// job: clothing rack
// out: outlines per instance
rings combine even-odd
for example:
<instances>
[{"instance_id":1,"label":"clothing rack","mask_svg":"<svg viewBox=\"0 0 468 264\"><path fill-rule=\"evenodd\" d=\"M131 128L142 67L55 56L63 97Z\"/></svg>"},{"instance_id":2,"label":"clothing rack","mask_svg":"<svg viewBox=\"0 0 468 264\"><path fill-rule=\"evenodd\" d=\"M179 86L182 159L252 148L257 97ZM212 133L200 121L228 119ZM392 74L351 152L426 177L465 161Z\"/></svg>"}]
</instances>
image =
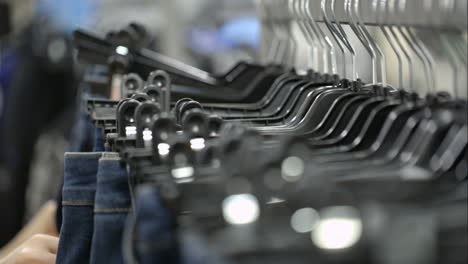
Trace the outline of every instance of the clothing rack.
<instances>
[{"instance_id":1,"label":"clothing rack","mask_svg":"<svg viewBox=\"0 0 468 264\"><path fill-rule=\"evenodd\" d=\"M284 1L257 1L259 14L262 20L263 35L261 62L283 64L303 71L312 68L322 72L335 73L354 80L357 71L367 82L390 81L391 85L407 89L411 87L419 92L442 90L466 98L467 94L463 85L467 81L462 69L466 67L466 53L465 49L467 32L467 1L418 1L392 0L384 1L362 0ZM447 89L446 81L452 82L458 90Z\"/></svg>"},{"instance_id":2,"label":"clothing rack","mask_svg":"<svg viewBox=\"0 0 468 264\"><path fill-rule=\"evenodd\" d=\"M324 3L330 9L333 2L336 19L341 23L349 25L350 17L345 6L359 5L359 17L363 24L371 26L376 26L385 23L385 25L405 25L405 26L447 31L456 30L466 30L467 24L467 0L461 0L440 1L428 0L360 0L356 1L346 0L332 0L320 1L307 1L311 15L317 22L324 23L324 12L322 12L322 6ZM289 18L293 18L294 14L289 10L284 9L276 13L268 7L258 9L262 18L267 19L273 14L281 16L285 19ZM266 6L275 1L262 0L258 0L257 4ZM277 4L291 3L295 1L276 1ZM386 11L389 14L385 15Z\"/></svg>"},{"instance_id":3,"label":"clothing rack","mask_svg":"<svg viewBox=\"0 0 468 264\"><path fill-rule=\"evenodd\" d=\"M468 126L466 112L468 105L461 91L467 87L459 76L459 67L466 67L466 52L460 49L466 29L447 15L464 3L450 1L447 10L433 7L426 10L440 15L439 19L411 18L410 14L427 14L416 6L404 8L404 0L378 2L397 4L406 11L382 22L366 1L261 0L258 4L264 27L262 32L272 35L264 39L266 64L239 62L223 75L208 74L148 50L144 46L145 32L136 23L104 37L81 31L75 32L75 42L79 60L90 65L107 63L111 94L119 94L121 98L101 99L90 96L84 98L84 110L95 135L94 153L66 153L64 195L64 223L58 255L61 263L70 260L99 263L109 258L120 263L243 263L389 263L426 264L461 263L467 259L466 246L467 215L459 213L467 202ZM453 79L442 84L435 82L433 53L409 25L436 30L438 43L444 43L443 57L452 63L448 68ZM381 30L396 35L385 39L398 59L398 82L387 81L387 56L366 25L379 25ZM79 235L70 221L81 227L92 240L82 239L79 255L66 250L74 247L73 234ZM359 65L372 70L370 80L361 79ZM326 15L347 23L350 28L344 29L339 22L330 22ZM426 76L422 85L413 74L419 70ZM334 6L349 7L348 12L327 10ZM364 51L363 56L350 38L357 38ZM81 214L95 217L78 217L73 213L78 202ZM309 64L301 68L298 59L303 55ZM452 94L439 89L445 85Z\"/></svg>"}]
</instances>

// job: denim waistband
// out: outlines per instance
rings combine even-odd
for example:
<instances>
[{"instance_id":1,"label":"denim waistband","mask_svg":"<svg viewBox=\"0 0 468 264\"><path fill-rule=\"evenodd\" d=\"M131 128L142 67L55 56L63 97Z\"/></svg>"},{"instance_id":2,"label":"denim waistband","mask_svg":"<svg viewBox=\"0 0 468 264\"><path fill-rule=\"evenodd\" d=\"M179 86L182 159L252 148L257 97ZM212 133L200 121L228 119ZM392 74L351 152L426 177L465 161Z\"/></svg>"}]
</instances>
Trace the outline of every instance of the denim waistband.
<instances>
[{"instance_id":1,"label":"denim waistband","mask_svg":"<svg viewBox=\"0 0 468 264\"><path fill-rule=\"evenodd\" d=\"M95 200L95 213L112 213L127 212L131 211L131 203L128 182L128 176L125 164L122 161L117 153L103 153L99 161L97 177L97 190Z\"/></svg>"},{"instance_id":2,"label":"denim waistband","mask_svg":"<svg viewBox=\"0 0 468 264\"><path fill-rule=\"evenodd\" d=\"M76 152L72 153L65 153L64 166L64 175L63 198L62 205L82 206L91 205L94 203L94 196L96 188L96 176L98 168L98 161L103 153L96 152L82 153Z\"/></svg>"}]
</instances>

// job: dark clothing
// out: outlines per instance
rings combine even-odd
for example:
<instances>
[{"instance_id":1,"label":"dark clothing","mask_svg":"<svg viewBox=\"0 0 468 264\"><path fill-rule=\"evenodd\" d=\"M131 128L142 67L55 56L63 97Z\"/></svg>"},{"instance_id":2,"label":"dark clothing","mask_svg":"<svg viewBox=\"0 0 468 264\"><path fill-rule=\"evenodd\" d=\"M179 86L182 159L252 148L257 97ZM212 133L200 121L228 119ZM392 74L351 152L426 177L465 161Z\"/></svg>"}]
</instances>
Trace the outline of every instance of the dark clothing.
<instances>
[{"instance_id":1,"label":"dark clothing","mask_svg":"<svg viewBox=\"0 0 468 264\"><path fill-rule=\"evenodd\" d=\"M160 263L181 263L180 255L178 250L176 233L173 227L173 220L170 211L164 206L155 189L150 186L140 186L136 193L135 226L135 234L138 239L135 242L136 255L141 264Z\"/></svg>"},{"instance_id":2,"label":"dark clothing","mask_svg":"<svg viewBox=\"0 0 468 264\"><path fill-rule=\"evenodd\" d=\"M97 187L95 199L94 216L94 231L92 243L90 264L111 263L115 264L124 263L122 252L122 240L125 223L128 215L131 211L131 203L128 182L127 171L117 153L109 153L105 152L99 162L99 168L97 176Z\"/></svg>"},{"instance_id":3,"label":"dark clothing","mask_svg":"<svg viewBox=\"0 0 468 264\"><path fill-rule=\"evenodd\" d=\"M0 246L4 245L19 231L23 224L25 209L25 196L29 178L30 165L33 159L34 147L37 140L41 133L59 118L64 121L61 125L63 133L67 138L74 117L76 94L75 75L71 57L71 46L66 38L50 29L44 24L33 25L18 41L21 44L17 48L14 73L9 83L7 98L2 101L6 103L0 133L0 146L2 150L0 154L1 177L3 181L8 183L8 188L0 188L0 211L9 213L0 219ZM56 37L62 39L68 44L65 57L58 61L50 62L47 52L51 40Z\"/></svg>"},{"instance_id":4,"label":"dark clothing","mask_svg":"<svg viewBox=\"0 0 468 264\"><path fill-rule=\"evenodd\" d=\"M90 254L91 244L93 233L93 212L96 187L96 177L98 169L98 161L102 154L100 153L65 153L63 198L62 205L63 221L60 233L59 247L57 254L57 263L88 263Z\"/></svg>"}]
</instances>

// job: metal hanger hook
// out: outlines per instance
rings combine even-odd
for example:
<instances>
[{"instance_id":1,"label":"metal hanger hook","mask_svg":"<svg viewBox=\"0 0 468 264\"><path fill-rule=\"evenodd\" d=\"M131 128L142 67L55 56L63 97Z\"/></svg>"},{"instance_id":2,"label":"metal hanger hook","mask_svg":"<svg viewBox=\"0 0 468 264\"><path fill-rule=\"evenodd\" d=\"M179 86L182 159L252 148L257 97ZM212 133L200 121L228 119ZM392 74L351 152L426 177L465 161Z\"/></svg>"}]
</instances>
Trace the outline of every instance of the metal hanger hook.
<instances>
[{"instance_id":1,"label":"metal hanger hook","mask_svg":"<svg viewBox=\"0 0 468 264\"><path fill-rule=\"evenodd\" d=\"M400 21L405 18L401 17L398 24L397 28L402 37L403 37L415 55L416 55L423 65L423 71L427 89L428 92L432 92L433 89L431 88L432 84L430 80L432 78L430 72L431 72L430 63L426 61L427 57L424 53L423 49L421 48L420 44L414 36L408 27L408 26ZM407 5L407 0L397 0L396 4L398 5L398 10L401 16L403 16L405 10Z\"/></svg>"},{"instance_id":2,"label":"metal hanger hook","mask_svg":"<svg viewBox=\"0 0 468 264\"><path fill-rule=\"evenodd\" d=\"M398 45L400 49L405 57L407 61L408 67L408 77L410 90L414 92L416 92L415 82L414 71L414 67L413 58L406 45L404 45L400 38L395 30L398 26L390 25L389 24L388 28L393 38ZM395 12L396 0L385 0L386 2L386 13L395 15L396 11Z\"/></svg>"},{"instance_id":3,"label":"metal hanger hook","mask_svg":"<svg viewBox=\"0 0 468 264\"><path fill-rule=\"evenodd\" d=\"M386 63L386 59L385 55L380 47L373 37L369 32L366 27L362 21L360 11L360 0L354 0L354 9L357 20L362 32L364 37L367 41L367 42L375 53L375 49L377 52L381 69L381 83L385 88L387 85L387 81L386 74L387 76Z\"/></svg>"},{"instance_id":4,"label":"metal hanger hook","mask_svg":"<svg viewBox=\"0 0 468 264\"><path fill-rule=\"evenodd\" d=\"M454 98L458 99L460 98L460 94L458 90L462 85L459 84L459 68L458 62L463 59L459 56L463 54L457 54L456 48L454 47L452 42L447 38L451 36L450 32L446 34L439 34L439 37L445 47L445 50L447 50L448 60L450 65L452 69L453 87L453 94ZM455 3L453 2L446 3L442 10L444 16L448 16L454 11L455 7Z\"/></svg>"},{"instance_id":5,"label":"metal hanger hook","mask_svg":"<svg viewBox=\"0 0 468 264\"><path fill-rule=\"evenodd\" d=\"M398 78L397 82L398 84L398 88L402 89L403 87L403 66L402 57L399 50L398 49L394 42L395 42L391 37L389 31L385 26L384 24L387 18L386 0L373 0L372 6L373 6L375 12L379 11L380 15L378 16L377 23L386 40L389 44L397 59L398 66Z\"/></svg>"},{"instance_id":6,"label":"metal hanger hook","mask_svg":"<svg viewBox=\"0 0 468 264\"><path fill-rule=\"evenodd\" d=\"M333 56L334 52L334 47L328 36L326 36L316 21L310 10L310 0L304 0L303 3L302 9L306 18L311 22L306 24L314 31L317 36L320 43L323 48L323 52L324 70L325 73L336 73L336 58Z\"/></svg>"},{"instance_id":7,"label":"metal hanger hook","mask_svg":"<svg viewBox=\"0 0 468 264\"><path fill-rule=\"evenodd\" d=\"M295 4L295 8L297 13L298 19L298 23L304 33L306 39L310 45L312 49L312 61L313 69L317 71L324 65L320 61L320 53L326 52L325 50L325 46L320 39L316 31L309 25L307 16L305 13L305 4L303 0L293 0Z\"/></svg>"},{"instance_id":8,"label":"metal hanger hook","mask_svg":"<svg viewBox=\"0 0 468 264\"><path fill-rule=\"evenodd\" d=\"M376 84L377 82L376 75L377 77L376 57L375 52L367 40L363 35L358 26L354 18L353 11L353 4L352 0L345 0L344 2L345 10L346 14L349 19L349 24L351 28L355 35L362 44L371 57L372 65L372 83Z\"/></svg>"}]
</instances>

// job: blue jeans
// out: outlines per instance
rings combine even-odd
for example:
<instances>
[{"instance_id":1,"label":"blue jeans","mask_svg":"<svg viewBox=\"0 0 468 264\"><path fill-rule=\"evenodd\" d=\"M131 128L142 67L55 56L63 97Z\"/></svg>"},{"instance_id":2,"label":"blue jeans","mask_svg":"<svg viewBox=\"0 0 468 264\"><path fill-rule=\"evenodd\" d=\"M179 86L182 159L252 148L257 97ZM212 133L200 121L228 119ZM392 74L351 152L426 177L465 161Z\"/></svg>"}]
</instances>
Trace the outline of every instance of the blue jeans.
<instances>
[{"instance_id":1,"label":"blue jeans","mask_svg":"<svg viewBox=\"0 0 468 264\"><path fill-rule=\"evenodd\" d=\"M99 161L99 167L97 175L97 186L95 199L94 216L94 232L92 240L90 263L94 264L109 263L117 264L123 263L122 250L122 238L125 222L128 214L131 210L131 205L126 168L119 157L117 153L103 153L102 157Z\"/></svg>"},{"instance_id":2,"label":"blue jeans","mask_svg":"<svg viewBox=\"0 0 468 264\"><path fill-rule=\"evenodd\" d=\"M202 235L188 230L182 231L182 229L179 233L179 241L181 250L182 260L182 264L232 264L227 259L217 252L214 248L210 247L208 241L204 239Z\"/></svg>"},{"instance_id":3,"label":"blue jeans","mask_svg":"<svg viewBox=\"0 0 468 264\"><path fill-rule=\"evenodd\" d=\"M98 168L98 161L103 153L66 153L64 164L64 184L62 192L62 209L63 219L57 256L57 263L88 263L93 233L93 212L96 187L96 176Z\"/></svg>"},{"instance_id":4,"label":"blue jeans","mask_svg":"<svg viewBox=\"0 0 468 264\"><path fill-rule=\"evenodd\" d=\"M163 204L156 189L150 184L137 186L136 193L136 207L133 219L129 218L128 224L126 232L127 236L125 241L127 257L129 260L129 264L136 262L140 264L176 263L191 264L220 264L228 262L210 249L207 242L199 235L192 232L177 230L175 225L176 221L175 216Z\"/></svg>"},{"instance_id":5,"label":"blue jeans","mask_svg":"<svg viewBox=\"0 0 468 264\"><path fill-rule=\"evenodd\" d=\"M100 152L105 151L104 146L104 140L102 136L101 129L95 128L92 124L89 118L83 109L83 102L81 108L78 114L78 117L73 127L72 132L71 139L69 145L69 152ZM63 182L60 188L57 198L58 205L56 219L57 229L60 233L63 218L62 213L62 196Z\"/></svg>"},{"instance_id":6,"label":"blue jeans","mask_svg":"<svg viewBox=\"0 0 468 264\"><path fill-rule=\"evenodd\" d=\"M133 242L136 258L140 264L177 263L181 263L179 250L177 243L177 236L175 230L175 222L171 215L170 211L163 205L155 188L149 185L138 186L136 193L136 202L134 227L130 227L134 235Z\"/></svg>"}]
</instances>

